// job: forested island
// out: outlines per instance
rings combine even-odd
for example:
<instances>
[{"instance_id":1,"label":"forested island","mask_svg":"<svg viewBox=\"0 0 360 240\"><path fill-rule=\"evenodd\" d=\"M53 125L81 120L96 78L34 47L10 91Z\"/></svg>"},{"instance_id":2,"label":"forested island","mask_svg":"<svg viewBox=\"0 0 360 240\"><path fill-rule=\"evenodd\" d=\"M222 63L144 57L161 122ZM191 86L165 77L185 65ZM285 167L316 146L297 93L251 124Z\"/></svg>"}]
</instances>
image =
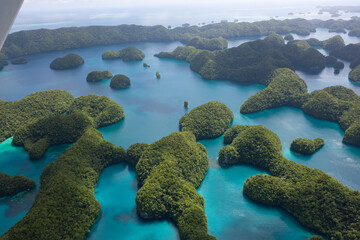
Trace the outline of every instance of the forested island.
<instances>
[{"instance_id":1,"label":"forested island","mask_svg":"<svg viewBox=\"0 0 360 240\"><path fill-rule=\"evenodd\" d=\"M190 39L197 36L205 38L216 38L220 37L227 38L257 36L264 36L274 32L281 34L293 33L306 36L315 31L317 27L325 28L329 28L329 31L342 32L346 29L353 30L352 34L355 34L360 25L360 19L357 18L346 21L342 20L307 20L303 19L269 20L253 22L254 23L242 22L237 23L231 22L224 22L211 24L199 27L200 26L179 27L171 29L161 26L143 26L131 25L109 26L98 26L82 27L64 28L52 30L44 29L16 32L9 35L3 47L2 52L6 57L11 58L42 52L79 48L102 45L110 45L127 43L132 42L160 42L181 41L187 44Z\"/></svg>"},{"instance_id":2,"label":"forested island","mask_svg":"<svg viewBox=\"0 0 360 240\"><path fill-rule=\"evenodd\" d=\"M324 140L321 138L317 138L313 140L309 139L301 138L296 138L298 139L294 139L291 144L290 149L295 152L298 153L305 155L310 155L312 154L319 149L324 145Z\"/></svg>"},{"instance_id":3,"label":"forested island","mask_svg":"<svg viewBox=\"0 0 360 240\"><path fill-rule=\"evenodd\" d=\"M117 74L112 78L110 83L110 87L114 89L123 89L129 86L130 86L131 83L130 78L125 75L119 74Z\"/></svg>"},{"instance_id":4,"label":"forested island","mask_svg":"<svg viewBox=\"0 0 360 240\"><path fill-rule=\"evenodd\" d=\"M131 46L130 46L121 50L115 51L108 50L102 54L102 58L110 60L111 59L121 59L126 62L131 61L141 61L145 56L145 55L142 51L135 47Z\"/></svg>"},{"instance_id":5,"label":"forested island","mask_svg":"<svg viewBox=\"0 0 360 240\"><path fill-rule=\"evenodd\" d=\"M305 41L291 41L285 44L284 39L278 34L273 33L263 40L258 40L241 44L240 46L220 51L211 52L206 50L200 50L190 46L182 47L178 47L172 52L162 52L154 56L161 58L168 58L180 60L184 60L190 63L190 68L194 71L200 74L203 79L222 79L245 83L258 83L267 85L270 81L269 76L276 68L289 68L294 70L297 66L305 71L311 73L317 73L325 68L325 57L318 51L314 49Z\"/></svg>"},{"instance_id":6,"label":"forested island","mask_svg":"<svg viewBox=\"0 0 360 240\"><path fill-rule=\"evenodd\" d=\"M269 172L272 175L257 175L249 177L245 182L243 191L249 198L257 202L271 206L280 207L292 215L303 225L329 239L356 239L360 234L360 229L358 225L358 217L360 213L360 192L351 190L344 186L329 175L317 169L312 169L291 161L283 157L281 151L282 146L278 136L263 126L253 126L239 125L231 128L226 132L228 145L221 149L219 153L219 163L223 166L231 166L237 164L247 164L262 168Z\"/></svg>"},{"instance_id":7,"label":"forested island","mask_svg":"<svg viewBox=\"0 0 360 240\"><path fill-rule=\"evenodd\" d=\"M111 72L107 71L91 71L87 76L86 81L89 82L96 82L111 78L113 77L113 74Z\"/></svg>"},{"instance_id":8,"label":"forested island","mask_svg":"<svg viewBox=\"0 0 360 240\"><path fill-rule=\"evenodd\" d=\"M216 239L207 233L207 221L204 209L204 200L201 195L196 192L196 188L200 185L209 167L209 161L206 152L206 148L201 144L196 142L195 136L190 132L176 132L167 136L145 148L136 166L137 179L140 187L135 199L139 216L145 219L170 219L175 222L179 230L181 239L192 240L203 239L205 240Z\"/></svg>"},{"instance_id":9,"label":"forested island","mask_svg":"<svg viewBox=\"0 0 360 240\"><path fill-rule=\"evenodd\" d=\"M180 131L190 131L196 136L197 140L204 139L214 138L219 136L223 134L230 125L234 117L232 112L225 104L215 101L211 101L211 102L201 105L195 108L185 115L179 120L179 125Z\"/></svg>"},{"instance_id":10,"label":"forested island","mask_svg":"<svg viewBox=\"0 0 360 240\"><path fill-rule=\"evenodd\" d=\"M78 67L84 63L84 59L80 56L76 54L69 54L63 57L57 58L51 62L50 67L51 69L58 70L64 70Z\"/></svg>"},{"instance_id":11,"label":"forested island","mask_svg":"<svg viewBox=\"0 0 360 240\"><path fill-rule=\"evenodd\" d=\"M36 185L35 181L24 176L20 175L14 176L12 177L7 174L0 172L0 198L9 196L13 196L24 191L27 191L33 189Z\"/></svg>"}]
</instances>

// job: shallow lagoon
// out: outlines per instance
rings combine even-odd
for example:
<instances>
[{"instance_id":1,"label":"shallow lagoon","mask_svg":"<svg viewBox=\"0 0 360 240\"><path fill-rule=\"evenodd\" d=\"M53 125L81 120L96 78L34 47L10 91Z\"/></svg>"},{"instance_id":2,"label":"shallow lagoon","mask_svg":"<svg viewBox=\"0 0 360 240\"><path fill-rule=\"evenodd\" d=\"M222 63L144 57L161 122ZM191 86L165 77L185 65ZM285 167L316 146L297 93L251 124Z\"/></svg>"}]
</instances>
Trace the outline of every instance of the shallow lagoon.
<instances>
[{"instance_id":1,"label":"shallow lagoon","mask_svg":"<svg viewBox=\"0 0 360 240\"><path fill-rule=\"evenodd\" d=\"M180 42L171 43L138 43L132 44L146 53L145 61L152 67L144 69L141 62L124 63L120 60L102 61L101 54L106 50L120 49L128 45L104 46L32 55L28 57L29 64L19 66L11 65L0 72L0 99L5 100L17 100L35 91L58 88L66 90L77 96L92 94L105 95L120 103L125 109L125 119L119 123L100 129L106 139L125 148L136 142L146 142L151 143L173 132L178 130L178 120L187 111L182 107L185 100L189 101L189 109L212 100L217 100L226 104L234 113L235 118L233 124L263 124L280 136L285 157L310 167L318 168L330 174L350 188L360 190L360 149L342 144L343 132L337 124L312 118L304 114L301 110L290 108L281 108L248 115L241 115L239 111L241 104L250 96L265 87L260 85L241 85L225 81L206 81L190 70L189 65L185 62L154 58L153 54L163 51L172 51ZM254 203L245 198L242 192L242 185L247 177L265 172L248 166L238 166L227 169L220 169L217 163L217 155L222 145L222 136L216 139L200 141L206 146L211 164L209 171L198 191L205 199L205 209L208 219L209 233L220 239L236 239L240 236L245 239L306 239L312 234L298 224L290 215L279 209L265 207ZM177 228L167 221L141 221L137 216L135 210L135 198L137 187L135 172L124 163L109 167L102 172L98 184L95 188L95 196L102 206L102 210L87 239L113 239L120 236L129 239L178 239ZM12 175L23 174L34 179L38 184L41 171L50 162L56 159L69 145L64 145L50 148L43 159L31 162L23 148L11 146L11 138L0 144L0 170ZM0 234L2 234L26 214L37 192L36 190L18 196L0 200L0 217L1 221ZM340 74L335 76L332 68L326 68L320 75L309 75L298 71L299 75L307 82L310 91L337 84L352 88L359 94L360 86L350 82L347 78L349 69L347 64ZM96 83L87 83L85 77L92 70L109 70L114 74L125 74L131 78L131 87L123 90L114 90L109 87L109 80ZM324 137L325 146L309 158L290 153L289 147L292 140L298 137ZM71 52L77 53L85 59L85 64L77 69L62 71L54 71L49 68L50 62L56 57L63 56ZM250 39L235 39L230 41L231 47ZM322 32L317 34L327 35L324 39L333 36L328 33ZM156 79L155 72L160 71L161 79Z\"/></svg>"}]
</instances>

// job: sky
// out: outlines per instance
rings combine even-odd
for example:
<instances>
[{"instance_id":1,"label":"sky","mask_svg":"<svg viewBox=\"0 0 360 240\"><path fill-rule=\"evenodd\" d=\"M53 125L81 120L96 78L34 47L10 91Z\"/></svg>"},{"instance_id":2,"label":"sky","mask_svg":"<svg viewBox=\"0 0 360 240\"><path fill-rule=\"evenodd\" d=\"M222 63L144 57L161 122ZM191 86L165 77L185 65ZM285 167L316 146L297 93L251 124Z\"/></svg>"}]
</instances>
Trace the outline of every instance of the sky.
<instances>
[{"instance_id":1,"label":"sky","mask_svg":"<svg viewBox=\"0 0 360 240\"><path fill-rule=\"evenodd\" d=\"M160 0L133 0L129 1L119 0L25 0L23 7L23 11L49 11L62 9L95 8L113 8L155 6L170 6L168 7L179 5L186 6L196 6L225 5L232 5L248 7L265 6L273 7L278 6L312 5L316 2L316 5L358 5L358 0L344 0L340 1L336 0L316 0L318 1L310 0L271 0L273 1L265 0L254 0L250 1L238 0L185 0L178 1Z\"/></svg>"}]
</instances>

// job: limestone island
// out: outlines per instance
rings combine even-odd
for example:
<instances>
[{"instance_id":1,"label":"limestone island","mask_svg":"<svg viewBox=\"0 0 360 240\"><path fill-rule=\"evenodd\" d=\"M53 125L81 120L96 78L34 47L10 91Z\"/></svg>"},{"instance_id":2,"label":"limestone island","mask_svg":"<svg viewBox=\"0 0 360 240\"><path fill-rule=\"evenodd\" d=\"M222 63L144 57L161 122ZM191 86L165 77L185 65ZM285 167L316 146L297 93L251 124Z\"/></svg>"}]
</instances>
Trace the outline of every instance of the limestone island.
<instances>
[{"instance_id":1,"label":"limestone island","mask_svg":"<svg viewBox=\"0 0 360 240\"><path fill-rule=\"evenodd\" d=\"M210 39L201 37L195 37L191 39L190 39L186 46L192 46L198 49L213 51L218 50L223 50L227 48L228 47L228 43L227 40L222 37L214 38Z\"/></svg>"},{"instance_id":2,"label":"limestone island","mask_svg":"<svg viewBox=\"0 0 360 240\"><path fill-rule=\"evenodd\" d=\"M0 101L0 142L14 135L15 131L20 127L35 120L55 114L61 114L65 113L73 102L74 98L71 94L63 90L49 90L45 91L41 91L33 93L22 99L15 101Z\"/></svg>"},{"instance_id":3,"label":"limestone island","mask_svg":"<svg viewBox=\"0 0 360 240\"><path fill-rule=\"evenodd\" d=\"M290 148L293 152L299 153L303 155L310 155L312 154L319 149L324 145L324 140L321 138L317 138L313 140L304 138L297 138L292 141Z\"/></svg>"},{"instance_id":4,"label":"limestone island","mask_svg":"<svg viewBox=\"0 0 360 240\"><path fill-rule=\"evenodd\" d=\"M46 166L41 174L40 179L41 183L39 192L31 208L22 219L8 230L5 234L1 236L0 240L16 239L85 239L92 225L100 213L101 207L94 195L94 186L98 180L101 171L108 165L123 162L126 154L124 149L104 140L101 133L93 128L89 128L81 137L58 158Z\"/></svg>"},{"instance_id":5,"label":"limestone island","mask_svg":"<svg viewBox=\"0 0 360 240\"><path fill-rule=\"evenodd\" d=\"M208 235L207 220L204 208L205 203L203 198L196 190L202 182L209 167L209 160L207 156L206 149L202 144L196 142L195 136L190 132L174 132L147 147L142 153L140 158L136 166L136 171L138 182L140 188L135 197L137 213L142 219L155 219L153 220L167 219L175 222L180 234L180 239L185 240L215 240L215 237Z\"/></svg>"},{"instance_id":6,"label":"limestone island","mask_svg":"<svg viewBox=\"0 0 360 240\"><path fill-rule=\"evenodd\" d=\"M162 78L161 77L159 72L156 72L156 78L158 79Z\"/></svg>"},{"instance_id":7,"label":"limestone island","mask_svg":"<svg viewBox=\"0 0 360 240\"><path fill-rule=\"evenodd\" d=\"M121 74L117 74L112 78L110 83L110 87L114 89L123 89L129 86L130 86L130 78L129 78L126 76Z\"/></svg>"},{"instance_id":8,"label":"limestone island","mask_svg":"<svg viewBox=\"0 0 360 240\"><path fill-rule=\"evenodd\" d=\"M195 108L186 114L180 119L179 124L179 128L182 132L186 131L190 131L195 135L197 140L215 138L221 136L226 130L230 125L233 119L233 114L231 110L224 104L216 101L212 101L205 104L199 106Z\"/></svg>"},{"instance_id":9,"label":"limestone island","mask_svg":"<svg viewBox=\"0 0 360 240\"><path fill-rule=\"evenodd\" d=\"M56 70L64 70L68 69L75 68L83 64L84 64L84 59L80 56L76 54L72 54L72 53L62 57L54 59L50 65L50 68Z\"/></svg>"},{"instance_id":10,"label":"limestone island","mask_svg":"<svg viewBox=\"0 0 360 240\"><path fill-rule=\"evenodd\" d=\"M357 66L357 67L351 70L348 76L349 79L356 82L360 81L360 65Z\"/></svg>"},{"instance_id":11,"label":"limestone island","mask_svg":"<svg viewBox=\"0 0 360 240\"><path fill-rule=\"evenodd\" d=\"M321 170L309 168L298 163L289 160L282 156L282 147L279 137L274 133L263 126L246 126L235 126L226 131L233 131L227 142L231 144L222 148L219 153L219 163L223 166L227 167L238 164L246 164L261 168L267 171L271 175L265 174L261 174L250 177L245 181L243 191L246 196L259 203L272 207L277 207L281 208L293 216L304 226L321 235L327 239L357 239L360 234L360 228L358 224L358 216L360 216L360 192L352 190L345 186L329 175ZM232 130L236 127L236 131Z\"/></svg>"},{"instance_id":12,"label":"limestone island","mask_svg":"<svg viewBox=\"0 0 360 240\"><path fill-rule=\"evenodd\" d=\"M115 51L117 50L113 51L109 50L104 52L102 55L102 59L109 59L107 60L114 59L121 59L126 62L131 61L142 61L146 54L137 48L132 46L130 46L121 50Z\"/></svg>"},{"instance_id":13,"label":"limestone island","mask_svg":"<svg viewBox=\"0 0 360 240\"><path fill-rule=\"evenodd\" d=\"M90 128L97 128L101 126L106 126L122 120L124 117L124 112L121 106L112 100L104 96L94 95L90 95L76 98L65 114L67 115L57 114L42 118L24 125L16 130L12 143L17 146L24 146L32 159L38 159L42 157L45 152L49 147L54 145L74 143Z\"/></svg>"},{"instance_id":14,"label":"limestone island","mask_svg":"<svg viewBox=\"0 0 360 240\"><path fill-rule=\"evenodd\" d=\"M150 65L146 63L143 63L143 67L146 68L150 68Z\"/></svg>"},{"instance_id":15,"label":"limestone island","mask_svg":"<svg viewBox=\"0 0 360 240\"><path fill-rule=\"evenodd\" d=\"M24 176L20 175L14 176L12 177L4 173L0 172L0 198L4 197L13 196L21 192L26 191L33 189L36 185L35 181Z\"/></svg>"},{"instance_id":16,"label":"limestone island","mask_svg":"<svg viewBox=\"0 0 360 240\"><path fill-rule=\"evenodd\" d=\"M135 143L137 144L133 144L127 149L126 154L126 161L135 167L137 164L142 154L150 145L151 144L145 143Z\"/></svg>"},{"instance_id":17,"label":"limestone island","mask_svg":"<svg viewBox=\"0 0 360 240\"><path fill-rule=\"evenodd\" d=\"M101 81L107 79L109 79L113 77L113 74L111 72L107 71L93 71L88 74L86 80L88 82L96 82Z\"/></svg>"},{"instance_id":18,"label":"limestone island","mask_svg":"<svg viewBox=\"0 0 360 240\"><path fill-rule=\"evenodd\" d=\"M237 47L224 50L220 50L212 52L205 50L200 50L190 46L178 47L172 52L162 52L155 55L160 58L167 58L181 60L189 62L191 70L200 74L202 78L210 80L215 79L222 79L234 81L242 83L250 83L269 84L269 77L274 70L278 68L289 68L293 70L297 67L304 71L314 74L317 74L325 68L325 56L315 49L311 47L305 40L299 41L290 41L286 44L281 36L277 34L271 34L263 40L258 40L244 43Z\"/></svg>"},{"instance_id":19,"label":"limestone island","mask_svg":"<svg viewBox=\"0 0 360 240\"><path fill-rule=\"evenodd\" d=\"M21 57L19 58L13 59L11 62L12 64L17 65L26 64L27 63L27 59L25 57Z\"/></svg>"}]
</instances>

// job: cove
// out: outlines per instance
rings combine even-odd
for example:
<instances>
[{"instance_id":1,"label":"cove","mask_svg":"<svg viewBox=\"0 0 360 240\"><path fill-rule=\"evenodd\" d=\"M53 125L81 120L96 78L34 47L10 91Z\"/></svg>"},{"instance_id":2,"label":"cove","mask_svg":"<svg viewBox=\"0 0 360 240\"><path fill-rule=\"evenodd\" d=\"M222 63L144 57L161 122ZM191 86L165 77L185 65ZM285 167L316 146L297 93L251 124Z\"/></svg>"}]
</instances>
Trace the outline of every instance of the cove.
<instances>
[{"instance_id":1,"label":"cove","mask_svg":"<svg viewBox=\"0 0 360 240\"><path fill-rule=\"evenodd\" d=\"M238 113L243 102L257 92L263 89L263 85L241 85L223 80L211 81L202 80L199 75L191 71L187 62L159 59L152 55L161 51L171 51L182 43L176 42L170 43L137 43L122 45L96 47L38 54L28 57L28 64L19 66L11 65L0 72L0 95L2 100L17 100L35 91L57 88L67 90L76 97L91 94L98 94L107 96L121 104L125 111L125 119L118 123L100 129L106 140L127 149L132 143L143 142L151 143L178 130L178 120L188 111L201 104L214 100L220 101L228 106L234 113L233 125L240 124L261 124L278 134L282 141L284 156L293 161L325 171L350 188L360 190L360 177L358 173L360 169L360 149L342 144L343 132L337 124L312 118L304 114L301 110L290 108L271 109L260 113L245 115ZM281 210L262 206L245 198L242 192L243 184L246 178L265 171L247 166L237 166L230 169L221 169L217 164L217 155L223 145L221 137L214 139L201 141L207 149L211 165L210 169L198 191L205 198L205 209L208 219L209 233L220 239L238 239L240 235L245 239L305 239L313 234L303 228L288 214ZM108 167L102 173L95 189L95 196L102 206L101 214L91 229L88 239L111 239L123 237L134 239L178 239L177 229L173 224L165 221L153 222L141 221L137 216L135 210L135 196L137 189L135 172L124 163ZM56 146L49 149L44 157L38 161L30 161L24 149L11 146L11 138L0 144L0 166L2 171L11 175L23 174L34 179L39 183L39 177L43 168L50 162L56 159L69 145ZM14 197L0 200L0 219L3 224L0 227L1 234L23 217L29 209L36 194L37 190ZM351 88L359 94L360 90L359 86L347 80L348 66L336 77L331 68L327 68L318 75L308 75L300 71L296 72L307 82L310 91L331 85L338 84ZM130 45L135 46L147 54L144 60L151 68L143 68L141 62L104 61L100 58L103 51L121 49ZM123 90L114 90L109 87L110 81L106 80L96 83L89 83L85 80L88 73L95 70L108 70L115 74L124 74L130 77L132 86ZM325 141L325 146L309 158L293 154L289 149L291 141L299 136L309 138L322 137ZM78 54L85 59L85 64L75 69L55 72L48 67L53 58L65 55L71 52ZM189 103L189 110L183 109L183 103L186 99ZM253 39L234 39L234 46L241 41L248 41ZM155 74L159 70L162 79L156 79ZM327 39L335 34L323 33Z\"/></svg>"}]
</instances>

